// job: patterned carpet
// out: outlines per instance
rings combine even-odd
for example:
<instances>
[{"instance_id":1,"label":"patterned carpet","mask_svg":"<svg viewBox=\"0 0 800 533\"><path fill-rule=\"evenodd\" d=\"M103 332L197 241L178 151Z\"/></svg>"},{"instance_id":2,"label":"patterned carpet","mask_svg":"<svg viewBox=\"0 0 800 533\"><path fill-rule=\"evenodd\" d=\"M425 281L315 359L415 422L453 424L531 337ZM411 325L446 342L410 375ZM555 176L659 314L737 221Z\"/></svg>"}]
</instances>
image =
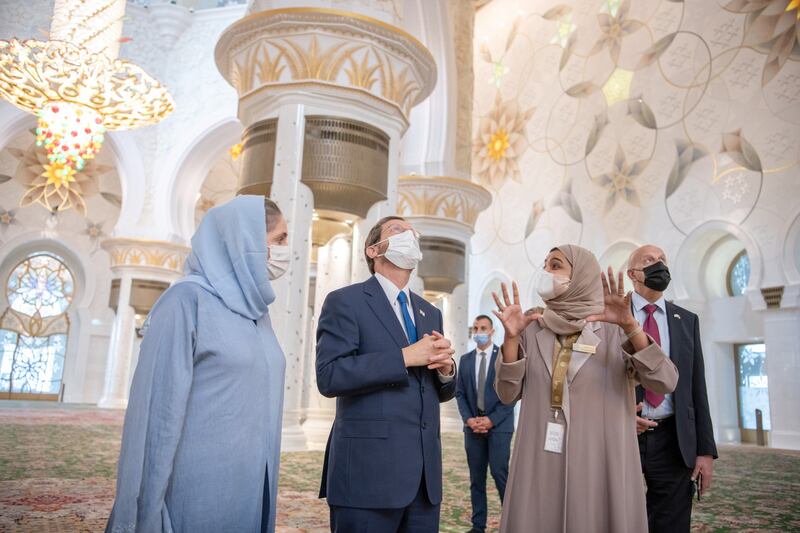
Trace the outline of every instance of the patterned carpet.
<instances>
[{"instance_id":1,"label":"patterned carpet","mask_svg":"<svg viewBox=\"0 0 800 533\"><path fill-rule=\"evenodd\" d=\"M0 532L85 532L102 531L113 499L115 470L123 413L82 407L51 408L0 402ZM750 531L800 531L800 453L744 447L721 447L722 458L715 463L715 485L712 492L695 508L693 531L707 532ZM278 530L283 533L327 531L328 506L316 498L322 456L320 452L283 453L280 484ZM444 434L445 488L441 532L463 532L469 529L469 484L461 434ZM490 489L490 531L496 531L499 515L499 503Z\"/></svg>"}]
</instances>

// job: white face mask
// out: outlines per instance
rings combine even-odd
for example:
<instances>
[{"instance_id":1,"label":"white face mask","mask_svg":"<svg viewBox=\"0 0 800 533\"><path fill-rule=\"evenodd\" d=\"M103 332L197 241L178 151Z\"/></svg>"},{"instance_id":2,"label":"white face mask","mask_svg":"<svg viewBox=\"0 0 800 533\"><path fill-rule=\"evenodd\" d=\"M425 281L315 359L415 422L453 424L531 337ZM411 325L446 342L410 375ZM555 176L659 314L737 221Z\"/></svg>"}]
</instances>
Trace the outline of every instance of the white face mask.
<instances>
[{"instance_id":1,"label":"white face mask","mask_svg":"<svg viewBox=\"0 0 800 533\"><path fill-rule=\"evenodd\" d=\"M570 283L570 279L560 275L555 275L545 270L542 269L537 283L537 291L544 301L553 299L564 293L568 288Z\"/></svg>"},{"instance_id":2,"label":"white face mask","mask_svg":"<svg viewBox=\"0 0 800 533\"><path fill-rule=\"evenodd\" d=\"M413 230L407 230L403 232L395 235L393 235L375 245L388 241L388 246L386 252L382 255L393 264L402 269L409 270L413 270L422 258L422 254L420 250L418 238Z\"/></svg>"},{"instance_id":3,"label":"white face mask","mask_svg":"<svg viewBox=\"0 0 800 533\"><path fill-rule=\"evenodd\" d=\"M291 253L288 245L281 246L277 245L269 245L269 257L267 263L270 280L274 280L279 278L285 274L289 266Z\"/></svg>"}]
</instances>

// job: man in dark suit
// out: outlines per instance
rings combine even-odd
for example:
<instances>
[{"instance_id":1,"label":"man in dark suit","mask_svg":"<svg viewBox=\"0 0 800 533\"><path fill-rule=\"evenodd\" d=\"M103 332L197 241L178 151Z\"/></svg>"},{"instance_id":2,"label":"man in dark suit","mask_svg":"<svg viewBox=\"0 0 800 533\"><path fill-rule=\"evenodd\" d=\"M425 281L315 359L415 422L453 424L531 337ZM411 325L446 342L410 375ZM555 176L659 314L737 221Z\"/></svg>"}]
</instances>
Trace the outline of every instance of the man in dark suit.
<instances>
[{"instance_id":1,"label":"man in dark suit","mask_svg":"<svg viewBox=\"0 0 800 533\"><path fill-rule=\"evenodd\" d=\"M456 392L459 411L464 422L465 447L470 473L470 488L472 508L472 528L468 533L484 533L487 520L487 500L486 487L488 467L494 480L502 505L508 474L511 442L514 429L514 404L506 405L499 400L494 387L494 366L500 348L493 344L493 322L488 315L479 315L473 323L473 337L478 347L461 357Z\"/></svg>"},{"instance_id":2,"label":"man in dark suit","mask_svg":"<svg viewBox=\"0 0 800 533\"><path fill-rule=\"evenodd\" d=\"M630 256L628 274L633 283L632 303L634 314L645 332L651 336L672 360L679 372L679 381L673 394L660 395L637 386L637 411L641 413L637 420L641 461L647 487L647 508L650 533L673 532L688 532L690 528L692 500L695 481L701 494L710 487L713 473L713 461L717 456L708 402L698 316L665 300L663 294L670 281L667 259L661 248L647 244L634 251Z\"/></svg>"},{"instance_id":3,"label":"man in dark suit","mask_svg":"<svg viewBox=\"0 0 800 533\"><path fill-rule=\"evenodd\" d=\"M365 255L373 278L329 293L323 305L318 325L316 371L318 388L325 397L337 397L336 415L326 449L321 485L320 497L326 497L330 510L331 531L341 533L437 532L442 491L442 477L439 403L450 400L455 394L455 366L451 344L442 334L442 316L439 310L408 289L409 278L421 257L417 232L401 217L386 217L378 222L365 239Z\"/></svg>"}]
</instances>

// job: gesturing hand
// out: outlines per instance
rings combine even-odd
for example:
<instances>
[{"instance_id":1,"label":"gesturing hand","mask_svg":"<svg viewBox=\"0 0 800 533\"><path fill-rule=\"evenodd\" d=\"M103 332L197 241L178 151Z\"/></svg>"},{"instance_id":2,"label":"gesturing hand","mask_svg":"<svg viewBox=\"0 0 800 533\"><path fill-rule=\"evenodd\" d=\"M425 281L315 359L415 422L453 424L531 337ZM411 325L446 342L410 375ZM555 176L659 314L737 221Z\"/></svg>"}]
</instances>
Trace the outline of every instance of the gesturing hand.
<instances>
[{"instance_id":1,"label":"gesturing hand","mask_svg":"<svg viewBox=\"0 0 800 533\"><path fill-rule=\"evenodd\" d=\"M618 274L618 280L614 279L613 269L609 266L608 271L608 278L606 278L606 274L601 272L601 277L604 293L604 311L600 314L591 315L585 319L589 322L600 321L618 325L624 327L635 322L631 309L631 302L632 292L624 293L623 275L621 271Z\"/></svg>"},{"instance_id":2,"label":"gesturing hand","mask_svg":"<svg viewBox=\"0 0 800 533\"><path fill-rule=\"evenodd\" d=\"M516 338L526 329L529 324L541 317L541 313L531 312L523 312L520 302L518 287L516 283L512 281L513 301L509 298L509 294L505 283L500 284L503 296L502 303L497 294L493 292L492 296L499 310L493 310L494 315L500 320L503 325L506 338Z\"/></svg>"}]
</instances>

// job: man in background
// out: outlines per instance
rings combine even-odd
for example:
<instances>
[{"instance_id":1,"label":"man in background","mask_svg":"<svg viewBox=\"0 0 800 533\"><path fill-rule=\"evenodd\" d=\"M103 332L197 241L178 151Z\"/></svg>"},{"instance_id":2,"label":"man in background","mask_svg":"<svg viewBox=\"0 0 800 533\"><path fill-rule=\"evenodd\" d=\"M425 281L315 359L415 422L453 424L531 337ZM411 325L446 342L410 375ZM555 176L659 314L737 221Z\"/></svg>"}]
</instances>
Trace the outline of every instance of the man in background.
<instances>
[{"instance_id":1,"label":"man in background","mask_svg":"<svg viewBox=\"0 0 800 533\"><path fill-rule=\"evenodd\" d=\"M469 533L484 533L487 521L487 497L486 488L488 467L494 480L502 504L508 475L511 441L514 429L514 405L504 405L499 399L494 388L494 365L500 349L493 342L494 327L492 319L486 315L478 315L473 323L473 337L478 347L461 357L456 390L457 403L464 425L465 448L470 472L470 488L472 508L472 528Z\"/></svg>"},{"instance_id":2,"label":"man in background","mask_svg":"<svg viewBox=\"0 0 800 533\"><path fill-rule=\"evenodd\" d=\"M629 258L628 276L633 282L632 304L634 315L644 330L672 360L679 372L678 385L673 393L662 395L637 387L637 410L642 414L636 420L642 466L647 486L647 508L650 533L675 532L689 532L693 494L698 490L701 495L712 485L713 461L717 456L707 396L702 349L697 315L666 301L663 295L671 279L666 256L662 249L652 245L645 245L634 251Z\"/></svg>"}]
</instances>

